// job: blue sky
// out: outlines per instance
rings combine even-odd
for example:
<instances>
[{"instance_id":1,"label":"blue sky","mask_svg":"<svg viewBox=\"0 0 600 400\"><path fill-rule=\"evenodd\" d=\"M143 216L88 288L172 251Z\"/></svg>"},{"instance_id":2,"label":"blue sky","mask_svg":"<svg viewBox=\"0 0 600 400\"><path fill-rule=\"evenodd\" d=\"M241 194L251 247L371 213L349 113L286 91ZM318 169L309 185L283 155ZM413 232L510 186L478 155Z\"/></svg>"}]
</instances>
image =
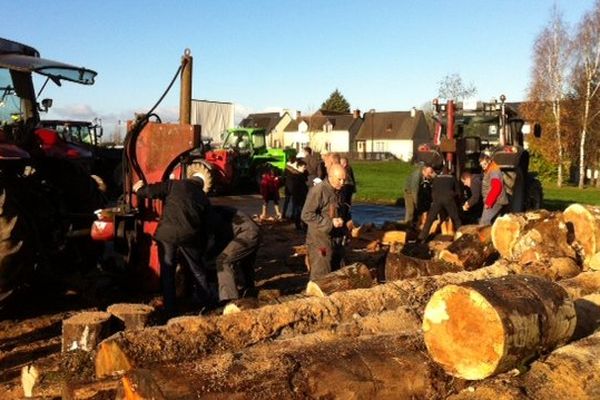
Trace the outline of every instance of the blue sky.
<instances>
[{"instance_id":1,"label":"blue sky","mask_svg":"<svg viewBox=\"0 0 600 400\"><path fill-rule=\"evenodd\" d=\"M117 120L132 119L133 113L147 111L158 99L176 71L185 48L190 48L194 59L193 98L234 102L239 115L283 108L305 112L316 110L333 90L338 88L354 109L386 111L420 107L437 95L440 80L448 74L457 73L467 82L477 86L479 97L486 100L504 93L510 101L523 100L529 82L533 41L549 19L553 0L447 1L438 0L324 1L274 1L126 0L78 1L56 0L43 2L29 1L8 1L3 6L2 36L37 48L43 57L88 67L98 72L96 84L90 87L66 83L61 89L50 84L42 96L54 98L54 107L48 117L85 119L102 118L107 131L111 132ZM593 7L593 0L560 0L556 3L563 13L567 24L576 25L584 13ZM158 110L163 119L177 118L178 85Z\"/></svg>"}]
</instances>

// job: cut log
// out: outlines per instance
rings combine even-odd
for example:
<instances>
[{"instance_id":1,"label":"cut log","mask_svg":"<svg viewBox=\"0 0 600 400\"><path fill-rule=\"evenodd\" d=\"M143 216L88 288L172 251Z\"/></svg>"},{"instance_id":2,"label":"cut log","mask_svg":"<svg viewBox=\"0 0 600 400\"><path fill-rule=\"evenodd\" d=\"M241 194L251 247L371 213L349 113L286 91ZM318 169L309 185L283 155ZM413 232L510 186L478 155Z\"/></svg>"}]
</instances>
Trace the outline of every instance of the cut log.
<instances>
[{"instance_id":1,"label":"cut log","mask_svg":"<svg viewBox=\"0 0 600 400\"><path fill-rule=\"evenodd\" d=\"M441 260L432 259L428 260L411 257L398 252L394 252L390 251L386 257L385 266L385 280L390 281L413 278L421 276L426 276L439 275L450 272L457 272L463 270L463 268L451 263Z\"/></svg>"},{"instance_id":2,"label":"cut log","mask_svg":"<svg viewBox=\"0 0 600 400\"><path fill-rule=\"evenodd\" d=\"M404 244L406 241L407 237L407 233L404 231L399 231L396 230L392 231L385 231L381 240L384 245L400 244Z\"/></svg>"},{"instance_id":3,"label":"cut log","mask_svg":"<svg viewBox=\"0 0 600 400\"><path fill-rule=\"evenodd\" d=\"M129 392L125 399L223 398L232 399L292 399L296 398L333 399L421 399L444 398L448 392L464 387L464 382L445 376L439 367L425 355L421 337L413 332L405 334L368 336L350 340L343 338L321 338L317 340L293 340L279 341L253 347L237 353L226 353L189 363L181 363L131 371L124 376L122 393Z\"/></svg>"},{"instance_id":4,"label":"cut log","mask_svg":"<svg viewBox=\"0 0 600 400\"><path fill-rule=\"evenodd\" d=\"M98 343L109 336L114 333L114 325L110 313L104 312L81 312L63 321L62 330L62 351L80 350L87 351L91 351L95 349Z\"/></svg>"},{"instance_id":5,"label":"cut log","mask_svg":"<svg viewBox=\"0 0 600 400\"><path fill-rule=\"evenodd\" d=\"M451 243L448 247L439 253L438 258L443 261L454 264L466 270L473 270L481 267L493 259L497 254L496 250L491 240L491 226L482 226L472 232L462 231L458 238Z\"/></svg>"},{"instance_id":6,"label":"cut log","mask_svg":"<svg viewBox=\"0 0 600 400\"><path fill-rule=\"evenodd\" d=\"M600 388L600 376L597 372L600 368L600 332L557 349L544 359L533 362L530 369L522 375L509 379L492 379L484 381L469 390L464 390L455 395L448 398L452 400L492 400L507 399L540 400L557 399L594 400L599 398ZM516 397L509 397L512 392Z\"/></svg>"},{"instance_id":7,"label":"cut log","mask_svg":"<svg viewBox=\"0 0 600 400\"><path fill-rule=\"evenodd\" d=\"M600 271L600 252L599 252L592 256L588 262L587 267L590 269L588 270L596 271Z\"/></svg>"},{"instance_id":8,"label":"cut log","mask_svg":"<svg viewBox=\"0 0 600 400\"><path fill-rule=\"evenodd\" d=\"M571 206L567 207L563 213L565 221L573 227L574 237L580 247L583 260L586 267L594 255L600 251L600 207L596 206L576 204L572 204Z\"/></svg>"},{"instance_id":9,"label":"cut log","mask_svg":"<svg viewBox=\"0 0 600 400\"><path fill-rule=\"evenodd\" d=\"M305 293L309 296L324 297L336 292L344 291L353 289L364 288L368 288L373 286L374 280L368 267L361 263L355 263L328 274L320 278L308 282Z\"/></svg>"},{"instance_id":10,"label":"cut log","mask_svg":"<svg viewBox=\"0 0 600 400\"><path fill-rule=\"evenodd\" d=\"M225 306L223 310L223 315L238 313L246 310L255 309L259 307L259 300L256 298L243 298L237 299L232 301Z\"/></svg>"},{"instance_id":11,"label":"cut log","mask_svg":"<svg viewBox=\"0 0 600 400\"><path fill-rule=\"evenodd\" d=\"M150 317L154 309L152 306L142 304L120 303L110 305L106 311L114 316L122 322L125 330L138 329L147 326Z\"/></svg>"},{"instance_id":12,"label":"cut log","mask_svg":"<svg viewBox=\"0 0 600 400\"><path fill-rule=\"evenodd\" d=\"M571 244L573 236L569 234L568 227L563 218L562 213L542 210L532 212L509 214L497 218L492 227L492 242L502 257L514 262L525 263L559 257L576 257L575 251Z\"/></svg>"},{"instance_id":13,"label":"cut log","mask_svg":"<svg viewBox=\"0 0 600 400\"><path fill-rule=\"evenodd\" d=\"M565 343L571 338L576 326L575 309L573 302L562 287L545 279L526 275L516 275L482 281L467 282L460 285L449 285L435 292L425 310L423 324L425 342L430 355L450 375L470 380L480 380L516 367L542 352L546 352Z\"/></svg>"},{"instance_id":14,"label":"cut log","mask_svg":"<svg viewBox=\"0 0 600 400\"><path fill-rule=\"evenodd\" d=\"M547 278L553 281L558 281L574 277L581 273L581 268L573 258L565 257L560 257L556 258L552 258L545 260L534 261L522 265L522 273Z\"/></svg>"},{"instance_id":15,"label":"cut log","mask_svg":"<svg viewBox=\"0 0 600 400\"><path fill-rule=\"evenodd\" d=\"M416 314L420 316L431 293L443 286L471 280L508 275L518 270L519 266L499 261L492 266L473 271L393 282L373 287L367 290L354 290L336 293L324 298L311 297L218 317L184 317L172 319L167 326L151 327L136 331L121 332L102 342L95 356L95 372L98 377L109 375L154 362L193 359L226 350L235 350L269 340L335 328L342 323L354 320L357 315L364 316L373 315L409 306L413 308Z\"/></svg>"}]
</instances>

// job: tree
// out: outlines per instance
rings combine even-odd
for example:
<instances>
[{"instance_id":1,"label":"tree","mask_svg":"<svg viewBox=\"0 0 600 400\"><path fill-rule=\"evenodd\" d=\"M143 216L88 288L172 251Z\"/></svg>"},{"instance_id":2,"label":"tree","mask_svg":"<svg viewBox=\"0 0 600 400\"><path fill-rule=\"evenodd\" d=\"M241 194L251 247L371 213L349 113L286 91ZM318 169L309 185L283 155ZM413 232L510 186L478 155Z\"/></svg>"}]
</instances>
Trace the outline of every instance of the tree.
<instances>
[{"instance_id":1,"label":"tree","mask_svg":"<svg viewBox=\"0 0 600 400\"><path fill-rule=\"evenodd\" d=\"M337 112L348 113L350 112L350 105L344 97L337 88L332 92L328 99L321 105L321 109L324 110Z\"/></svg>"},{"instance_id":2,"label":"tree","mask_svg":"<svg viewBox=\"0 0 600 400\"><path fill-rule=\"evenodd\" d=\"M576 67L573 70L572 81L580 87L579 98L582 104L581 113L581 130L579 140L579 180L578 185L581 190L584 186L586 159L586 146L590 129L600 114L600 109L593 106L598 103L595 100L599 93L600 85L600 0L596 0L593 9L585 14L580 22L574 42L574 47L577 51Z\"/></svg>"},{"instance_id":3,"label":"tree","mask_svg":"<svg viewBox=\"0 0 600 400\"><path fill-rule=\"evenodd\" d=\"M564 24L562 15L554 4L549 23L538 36L534 44L534 60L532 74L532 82L529 95L529 101L542 105L537 110L538 114L531 119L542 120L542 115L545 111L544 105L551 104L552 128L556 141L545 141L552 153L556 155L557 171L557 186L561 188L563 181L564 148L563 143L561 106L565 95L565 76L567 72L570 54L570 39Z\"/></svg>"},{"instance_id":4,"label":"tree","mask_svg":"<svg viewBox=\"0 0 600 400\"><path fill-rule=\"evenodd\" d=\"M461 100L466 98L471 97L477 94L477 89L472 83L465 85L460 75L456 73L447 75L439 82L439 86L438 93L439 97L448 100Z\"/></svg>"}]
</instances>

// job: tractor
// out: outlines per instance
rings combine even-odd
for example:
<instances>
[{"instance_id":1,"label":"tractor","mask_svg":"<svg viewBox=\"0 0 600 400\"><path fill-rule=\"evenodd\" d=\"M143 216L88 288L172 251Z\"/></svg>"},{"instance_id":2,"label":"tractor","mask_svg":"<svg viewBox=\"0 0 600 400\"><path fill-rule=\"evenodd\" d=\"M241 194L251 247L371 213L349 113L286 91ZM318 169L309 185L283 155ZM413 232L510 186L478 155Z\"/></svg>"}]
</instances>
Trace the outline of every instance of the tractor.
<instances>
[{"instance_id":1,"label":"tractor","mask_svg":"<svg viewBox=\"0 0 600 400\"><path fill-rule=\"evenodd\" d=\"M66 145L81 147L90 152L91 157L87 159L82 159L85 167L98 183L102 190L110 200L115 200L120 196L122 188L122 148L110 147L101 144L100 139L103 135L103 126L95 120L94 123L87 121L65 120L42 120L40 123L42 127L50 128L58 133L60 140L65 142Z\"/></svg>"},{"instance_id":2,"label":"tractor","mask_svg":"<svg viewBox=\"0 0 600 400\"><path fill-rule=\"evenodd\" d=\"M455 103L451 100L444 104L439 103L437 99L433 101L433 117L435 121L435 130L433 142L420 145L417 149L416 160L430 165L436 170L445 167L458 178L463 171L481 172L478 160L482 152L489 152L493 159L502 170L504 183L510 202L510 211L515 212L542 208L543 194L542 186L535 174L529 172L529 153L524 144L524 127L530 129L536 138L541 135L540 124L527 124L518 117L518 111L506 102L506 98L502 94L500 101L484 102L461 102Z\"/></svg>"},{"instance_id":3,"label":"tractor","mask_svg":"<svg viewBox=\"0 0 600 400\"><path fill-rule=\"evenodd\" d=\"M40 114L52 106L52 99L45 99L38 103L33 78L35 73L46 79L38 95L43 91L49 81L59 86L66 81L87 85L93 84L97 72L88 69L41 58L39 52L31 46L0 38L0 308L4 305L14 292L28 283L33 276L34 271L45 270L53 271L58 265L72 262L75 267L89 260L96 264L93 255L98 246L89 240L90 224L94 218L93 211L105 205L105 200L96 183L82 166L80 160L92 157L91 153L82 146L66 144L55 130L40 125Z\"/></svg>"},{"instance_id":4,"label":"tractor","mask_svg":"<svg viewBox=\"0 0 600 400\"><path fill-rule=\"evenodd\" d=\"M234 128L227 131L222 147L217 149L207 149L202 157L194 161L190 168L193 173L201 173L204 181L204 190L208 192L224 193L243 188L253 188L260 182L260 178L265 169L269 167L273 168L278 175L284 171L286 163L292 155L296 155L294 149L267 149L265 135L265 129L259 128Z\"/></svg>"}]
</instances>

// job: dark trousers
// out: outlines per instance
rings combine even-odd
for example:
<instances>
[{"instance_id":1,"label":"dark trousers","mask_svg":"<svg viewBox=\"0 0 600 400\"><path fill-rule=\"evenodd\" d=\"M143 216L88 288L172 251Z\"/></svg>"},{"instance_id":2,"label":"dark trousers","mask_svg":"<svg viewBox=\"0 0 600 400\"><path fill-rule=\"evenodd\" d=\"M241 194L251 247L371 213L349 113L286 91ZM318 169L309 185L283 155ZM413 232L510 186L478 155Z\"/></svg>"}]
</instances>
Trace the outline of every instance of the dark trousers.
<instances>
[{"instance_id":1,"label":"dark trousers","mask_svg":"<svg viewBox=\"0 0 600 400\"><path fill-rule=\"evenodd\" d=\"M249 238L237 237L230 242L216 259L217 276L219 285L219 300L223 301L240 298L235 277L236 275L236 266L240 269L244 280L243 287L246 291L254 288L254 283L255 279L254 272L254 265L259 245L258 238Z\"/></svg>"},{"instance_id":2,"label":"dark trousers","mask_svg":"<svg viewBox=\"0 0 600 400\"><path fill-rule=\"evenodd\" d=\"M170 315L174 314L176 310L176 291L175 274L178 261L178 253L182 257L193 276L195 281L194 284L197 298L207 306L210 300L210 294L206 276L206 269L202 257L203 252L198 246L184 245L177 245L170 243L158 241L158 251L160 262L160 277L165 310Z\"/></svg>"},{"instance_id":3,"label":"dark trousers","mask_svg":"<svg viewBox=\"0 0 600 400\"><path fill-rule=\"evenodd\" d=\"M301 217L301 215L302 209L304 205L305 199L293 198L292 201L292 217L291 217L295 224L296 229L301 230L305 229L306 225L302 222Z\"/></svg>"},{"instance_id":4,"label":"dark trousers","mask_svg":"<svg viewBox=\"0 0 600 400\"><path fill-rule=\"evenodd\" d=\"M435 219L441 212L445 212L451 219L454 225L455 229L457 229L461 226L461 222L456 202L453 197L448 199L438 200L433 201L429 210L425 224L422 230L419 235L419 240L425 240L429 236L429 232L432 224Z\"/></svg>"},{"instance_id":5,"label":"dark trousers","mask_svg":"<svg viewBox=\"0 0 600 400\"><path fill-rule=\"evenodd\" d=\"M292 202L292 218L293 216L293 200L290 192L286 189L285 192L285 197L283 206L282 211L282 216L283 218L287 218L287 211L291 200Z\"/></svg>"}]
</instances>

